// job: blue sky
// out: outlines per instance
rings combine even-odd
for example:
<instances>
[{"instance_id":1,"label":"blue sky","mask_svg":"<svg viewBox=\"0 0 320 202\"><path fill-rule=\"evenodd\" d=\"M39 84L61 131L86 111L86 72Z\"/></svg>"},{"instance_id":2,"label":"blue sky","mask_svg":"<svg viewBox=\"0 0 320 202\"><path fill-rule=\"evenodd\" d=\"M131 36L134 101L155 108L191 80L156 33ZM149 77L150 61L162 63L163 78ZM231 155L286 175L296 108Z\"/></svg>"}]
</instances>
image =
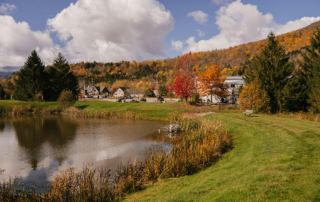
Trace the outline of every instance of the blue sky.
<instances>
[{"instance_id":1,"label":"blue sky","mask_svg":"<svg viewBox=\"0 0 320 202\"><path fill-rule=\"evenodd\" d=\"M268 32L273 31L280 34L302 28L315 21L320 20L319 16L320 0L308 0L304 1L298 0L235 0L185 0L181 1L165 0L41 0L0 0L0 27L4 28L0 35L0 68L6 66L22 66L24 62L33 49L36 49L45 63L50 64L58 52L62 52L71 63L84 61L115 62L122 60L135 60L139 61L151 59L174 57L190 51L203 51L224 48L265 38Z\"/></svg>"}]
</instances>

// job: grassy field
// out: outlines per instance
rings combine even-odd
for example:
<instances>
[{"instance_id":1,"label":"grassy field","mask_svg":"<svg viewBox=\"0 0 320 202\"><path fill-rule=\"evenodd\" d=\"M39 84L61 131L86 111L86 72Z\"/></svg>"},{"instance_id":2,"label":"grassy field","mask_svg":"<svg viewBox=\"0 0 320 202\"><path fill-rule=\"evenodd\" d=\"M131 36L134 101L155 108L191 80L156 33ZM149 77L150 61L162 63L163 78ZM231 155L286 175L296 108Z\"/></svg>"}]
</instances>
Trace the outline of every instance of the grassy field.
<instances>
[{"instance_id":1,"label":"grassy field","mask_svg":"<svg viewBox=\"0 0 320 202\"><path fill-rule=\"evenodd\" d=\"M163 182L159 182L143 191L127 196L126 201L320 201L320 123L302 120L298 120L264 115L255 115L252 117L246 117L240 113L229 112L231 113L214 113L203 118L216 119L222 120L223 124L228 126L230 132L233 136L233 141L234 147L210 167L200 173L175 179L170 179Z\"/></svg>"}]
</instances>

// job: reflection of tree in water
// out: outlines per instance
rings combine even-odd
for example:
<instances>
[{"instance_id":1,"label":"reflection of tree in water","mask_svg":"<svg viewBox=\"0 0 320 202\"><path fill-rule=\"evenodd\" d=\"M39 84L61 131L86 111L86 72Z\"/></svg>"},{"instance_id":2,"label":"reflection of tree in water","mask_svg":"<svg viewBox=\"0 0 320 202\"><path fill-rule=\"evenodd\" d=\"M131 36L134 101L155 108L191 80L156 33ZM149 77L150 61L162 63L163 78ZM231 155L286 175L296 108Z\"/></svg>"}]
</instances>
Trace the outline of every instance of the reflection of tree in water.
<instances>
[{"instance_id":1,"label":"reflection of tree in water","mask_svg":"<svg viewBox=\"0 0 320 202\"><path fill-rule=\"evenodd\" d=\"M4 131L5 127L5 122L2 120L0 120L0 132L2 133Z\"/></svg>"},{"instance_id":2,"label":"reflection of tree in water","mask_svg":"<svg viewBox=\"0 0 320 202\"><path fill-rule=\"evenodd\" d=\"M62 117L20 117L18 118L12 119L12 124L15 130L18 142L20 146L26 149L27 153L27 157L33 169L36 170L38 162L42 159L44 155L41 146L46 142L50 144L55 152L65 148L67 144L73 140L75 136L75 132L77 127L77 123L71 119ZM55 157L60 165L66 157L66 154L63 152L55 153Z\"/></svg>"}]
</instances>

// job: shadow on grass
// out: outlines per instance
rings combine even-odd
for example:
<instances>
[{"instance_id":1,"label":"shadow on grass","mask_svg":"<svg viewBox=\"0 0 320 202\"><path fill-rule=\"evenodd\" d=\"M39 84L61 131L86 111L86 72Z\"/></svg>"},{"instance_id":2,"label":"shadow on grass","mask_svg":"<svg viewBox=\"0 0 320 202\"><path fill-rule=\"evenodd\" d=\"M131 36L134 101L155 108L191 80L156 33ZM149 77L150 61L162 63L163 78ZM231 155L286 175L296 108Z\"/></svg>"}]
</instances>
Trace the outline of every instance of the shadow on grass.
<instances>
[{"instance_id":1,"label":"shadow on grass","mask_svg":"<svg viewBox=\"0 0 320 202\"><path fill-rule=\"evenodd\" d=\"M77 108L81 110L89 106L90 105L84 105L80 106L77 106Z\"/></svg>"}]
</instances>

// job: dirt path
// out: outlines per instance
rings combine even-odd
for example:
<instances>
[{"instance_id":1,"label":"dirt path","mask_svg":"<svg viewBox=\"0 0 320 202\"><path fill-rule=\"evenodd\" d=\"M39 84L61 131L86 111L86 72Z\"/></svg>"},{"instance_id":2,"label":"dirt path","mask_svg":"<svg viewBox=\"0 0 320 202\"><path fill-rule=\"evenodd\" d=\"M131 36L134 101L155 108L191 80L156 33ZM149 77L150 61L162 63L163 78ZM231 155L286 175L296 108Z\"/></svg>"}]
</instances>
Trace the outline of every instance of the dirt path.
<instances>
[{"instance_id":1,"label":"dirt path","mask_svg":"<svg viewBox=\"0 0 320 202\"><path fill-rule=\"evenodd\" d=\"M199 117L204 116L210 114L217 113L215 112L206 112L202 113L194 113L195 116Z\"/></svg>"}]
</instances>

